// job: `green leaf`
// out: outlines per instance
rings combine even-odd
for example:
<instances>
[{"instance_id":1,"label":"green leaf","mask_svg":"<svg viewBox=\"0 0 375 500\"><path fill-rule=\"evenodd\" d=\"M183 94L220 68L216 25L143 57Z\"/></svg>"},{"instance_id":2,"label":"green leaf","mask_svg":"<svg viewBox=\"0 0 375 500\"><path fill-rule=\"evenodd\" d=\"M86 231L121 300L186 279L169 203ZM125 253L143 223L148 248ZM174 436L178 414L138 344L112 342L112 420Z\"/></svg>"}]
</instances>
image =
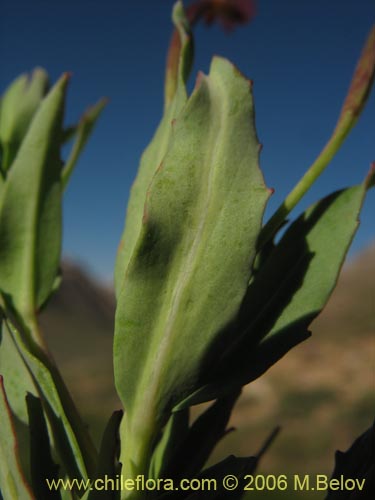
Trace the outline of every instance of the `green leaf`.
<instances>
[{"instance_id":1,"label":"green leaf","mask_svg":"<svg viewBox=\"0 0 375 500\"><path fill-rule=\"evenodd\" d=\"M150 467L149 477L154 478L165 477L172 478L172 475L165 474L165 471L168 470L168 466L171 462L174 463L174 459L178 450L182 447L189 430L189 409L187 408L172 414L163 430L161 438L157 445L153 455Z\"/></svg>"},{"instance_id":2,"label":"green leaf","mask_svg":"<svg viewBox=\"0 0 375 500\"><path fill-rule=\"evenodd\" d=\"M338 491L334 489L328 489L327 495L324 500L369 500L373 495L375 483L375 463L374 459L375 425L374 421L372 426L355 440L346 452L336 451L335 456L335 465L331 479L339 480L343 477L352 479L361 484L361 488L358 488L358 493L353 496L353 492L348 489L345 491Z\"/></svg>"},{"instance_id":3,"label":"green leaf","mask_svg":"<svg viewBox=\"0 0 375 500\"><path fill-rule=\"evenodd\" d=\"M103 435L99 455L97 472L95 477L102 480L111 479L115 482L119 476L121 471L121 464L118 462L120 446L119 435L119 426L123 416L123 411L115 411L109 420ZM119 498L120 492L109 488L104 490L94 489L87 494L87 500L115 500Z\"/></svg>"},{"instance_id":4,"label":"green leaf","mask_svg":"<svg viewBox=\"0 0 375 500\"><path fill-rule=\"evenodd\" d=\"M39 108L24 139L4 185L0 210L0 289L7 295L19 317L28 325L33 321L37 310L49 296L58 271L61 242L61 182L60 178L61 164L59 155L62 123L67 77L63 76L52 89Z\"/></svg>"},{"instance_id":5,"label":"green leaf","mask_svg":"<svg viewBox=\"0 0 375 500\"><path fill-rule=\"evenodd\" d=\"M29 500L34 499L30 486L26 482L23 472L21 468L18 450L18 445L15 433L12 414L9 405L4 388L3 378L0 374L0 461L1 465L0 470L0 488L1 494L4 499L16 499Z\"/></svg>"},{"instance_id":6,"label":"green leaf","mask_svg":"<svg viewBox=\"0 0 375 500\"><path fill-rule=\"evenodd\" d=\"M165 109L169 106L178 90L180 75L186 80L189 75L193 61L193 44L191 28L183 7L182 1L177 1L174 6L172 17L176 28L173 33L168 51L165 79L164 97L165 97L164 107ZM180 64L183 60L183 65Z\"/></svg>"},{"instance_id":7,"label":"green leaf","mask_svg":"<svg viewBox=\"0 0 375 500\"><path fill-rule=\"evenodd\" d=\"M235 340L222 356L217 358L215 366L200 389L175 409L208 400L249 382L258 377L295 345L309 336L307 329L326 304L336 284L340 270L359 223L358 218L366 192L372 181L371 173L364 184L343 190L332 194L311 207L292 224L260 269L250 285L233 330L228 333Z\"/></svg>"},{"instance_id":8,"label":"green leaf","mask_svg":"<svg viewBox=\"0 0 375 500\"><path fill-rule=\"evenodd\" d=\"M48 88L48 76L44 70L40 68L36 68L30 77L27 75L23 75L18 78L12 83L3 96L0 102L0 143L2 156L1 163L1 170L5 173L10 167L24 138L32 120Z\"/></svg>"},{"instance_id":9,"label":"green leaf","mask_svg":"<svg viewBox=\"0 0 375 500\"><path fill-rule=\"evenodd\" d=\"M96 122L107 102L107 99L101 99L97 104L89 108L83 115L74 131L76 138L69 156L62 171L62 180L63 186L65 189L80 155L85 145L91 134Z\"/></svg>"},{"instance_id":10,"label":"green leaf","mask_svg":"<svg viewBox=\"0 0 375 500\"><path fill-rule=\"evenodd\" d=\"M86 479L96 471L96 452L88 436L87 432L79 418L75 408L56 368L46 357L42 359L42 353L34 354L16 328L11 324L9 320L5 320L5 324L26 364L44 404L44 408L51 427L55 445L63 464L71 478Z\"/></svg>"},{"instance_id":11,"label":"green leaf","mask_svg":"<svg viewBox=\"0 0 375 500\"><path fill-rule=\"evenodd\" d=\"M0 373L4 378L5 387L8 399L14 415L26 425L28 422L28 413L25 398L27 393L37 394L36 388L28 371L6 327L2 323L0 333Z\"/></svg>"},{"instance_id":12,"label":"green leaf","mask_svg":"<svg viewBox=\"0 0 375 500\"><path fill-rule=\"evenodd\" d=\"M178 29L182 46L179 65L179 73L177 90L172 101L165 111L164 115L152 140L142 156L137 176L132 187L129 199L124 231L119 246L115 269L115 288L117 299L120 294L128 265L142 227L142 220L146 198L146 192L155 173L167 151L172 133L172 123L186 102L187 96L185 85L189 73L192 47L191 37L188 32L188 24L184 15L181 1L175 5L173 20Z\"/></svg>"},{"instance_id":13,"label":"green leaf","mask_svg":"<svg viewBox=\"0 0 375 500\"><path fill-rule=\"evenodd\" d=\"M58 467L54 462L52 458L50 441L47 427L40 399L28 393L26 399L29 416L30 434L30 450L31 455L30 460L31 473L33 490L37 498L61 499L61 495L58 491L49 489L45 479L51 480L58 478Z\"/></svg>"},{"instance_id":14,"label":"green leaf","mask_svg":"<svg viewBox=\"0 0 375 500\"><path fill-rule=\"evenodd\" d=\"M175 124L171 146L152 182L148 192L141 233L127 271L116 314L114 363L117 389L127 412L125 419L131 439L138 441L140 437L136 428L149 429L151 422L163 423L171 408L194 390L201 373L208 363L207 356L210 347L219 333L236 315L248 285L264 208L269 195L258 167L259 147L254 126L253 103L250 84L227 60L214 58L209 77L201 77L200 82Z\"/></svg>"},{"instance_id":15,"label":"green leaf","mask_svg":"<svg viewBox=\"0 0 375 500\"><path fill-rule=\"evenodd\" d=\"M219 399L215 402L197 418L182 441L176 449L174 453L164 465L162 477L173 478L177 477L182 478L189 477L193 477L200 472L208 460L213 450L220 440L229 432L227 427L232 410L240 394L239 390L226 397Z\"/></svg>"},{"instance_id":16,"label":"green leaf","mask_svg":"<svg viewBox=\"0 0 375 500\"><path fill-rule=\"evenodd\" d=\"M0 373L4 379L4 384L7 395L8 402L14 418L13 421L19 447L19 454L22 467L28 479L28 472L30 468L30 460L29 443L30 439L28 425L28 415L25 397L28 392L36 395L37 391L32 379L7 329L1 319L0 338Z\"/></svg>"},{"instance_id":17,"label":"green leaf","mask_svg":"<svg viewBox=\"0 0 375 500\"><path fill-rule=\"evenodd\" d=\"M255 456L241 457L230 456L218 463L202 471L197 477L200 479L216 479L217 488L212 488L208 491L193 492L192 494L187 496L187 500L200 499L207 499L225 500L229 498L233 500L239 500L245 497L245 488L249 481L248 476L254 474L258 466L261 459L271 445L278 434L280 429L276 428L270 434L263 444L258 452ZM233 486L234 483L237 486L233 489L228 489L225 485ZM228 482L228 475L231 476ZM238 480L236 481L233 476Z\"/></svg>"}]
</instances>

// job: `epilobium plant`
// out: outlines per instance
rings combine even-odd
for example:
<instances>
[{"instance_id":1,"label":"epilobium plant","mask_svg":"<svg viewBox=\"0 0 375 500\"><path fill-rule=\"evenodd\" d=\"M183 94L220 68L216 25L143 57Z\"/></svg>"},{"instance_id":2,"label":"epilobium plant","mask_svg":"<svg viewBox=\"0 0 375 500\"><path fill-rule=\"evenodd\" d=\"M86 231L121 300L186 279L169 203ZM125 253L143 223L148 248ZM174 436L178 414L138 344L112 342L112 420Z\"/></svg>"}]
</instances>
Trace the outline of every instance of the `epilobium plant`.
<instances>
[{"instance_id":1,"label":"epilobium plant","mask_svg":"<svg viewBox=\"0 0 375 500\"><path fill-rule=\"evenodd\" d=\"M38 314L58 285L61 231L61 198L69 176L92 127L103 106L103 101L90 110L76 127L67 131L62 127L67 76L63 76L47 94L47 76L37 69L29 81L26 76L15 81L1 99L0 118L1 169L0 184L0 280L2 323L0 353L1 392L0 405L0 490L4 499L60 498L183 499L204 498L204 492L173 490L172 481L184 478L222 478L229 474L240 480L255 469L261 453L244 459L232 456L208 469L204 467L214 447L225 434L229 418L242 387L257 378L292 348L309 336L308 326L327 303L355 231L363 200L374 179L373 169L362 184L338 191L319 201L288 226L280 241L274 241L287 216L335 154L361 112L373 81L375 62L375 29L370 33L333 135L309 170L266 225L262 219L271 191L266 187L258 163L260 149L255 128L252 84L228 60L215 56L208 75L199 74L195 88L190 96L185 88L192 61L192 33L181 3L177 3L172 14L176 28L168 60L164 115L152 141L145 152L130 197L126 221L114 272L117 303L114 345L115 384L125 411L112 414L98 454L50 355L38 327ZM189 11L190 20L224 13L226 2L209 1ZM228 493L220 483L208 498L242 498L242 487ZM213 401L193 424L188 415L193 404ZM76 138L67 162L61 163L60 147L70 136ZM146 491L139 478L165 480L164 488ZM68 486L50 481L60 478L84 480ZM104 492L98 489L104 477L116 479Z\"/></svg>"}]
</instances>

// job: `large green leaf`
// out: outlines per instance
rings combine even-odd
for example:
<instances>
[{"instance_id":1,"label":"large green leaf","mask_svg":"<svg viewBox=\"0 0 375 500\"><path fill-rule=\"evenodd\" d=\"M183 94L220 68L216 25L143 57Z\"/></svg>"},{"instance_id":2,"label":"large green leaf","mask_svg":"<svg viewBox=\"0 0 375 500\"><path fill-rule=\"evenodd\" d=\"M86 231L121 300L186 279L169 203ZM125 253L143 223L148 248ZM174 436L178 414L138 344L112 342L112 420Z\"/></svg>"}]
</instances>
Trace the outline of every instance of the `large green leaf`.
<instances>
[{"instance_id":1,"label":"large green leaf","mask_svg":"<svg viewBox=\"0 0 375 500\"><path fill-rule=\"evenodd\" d=\"M137 176L132 187L129 199L124 231L119 246L115 269L115 284L116 296L119 297L128 264L141 230L144 207L146 199L146 193L151 181L167 150L172 132L172 122L176 118L187 99L187 95L185 85L189 72L192 48L191 36L181 2L177 2L173 12L173 20L179 32L182 46L180 58L178 83L177 90L171 103L166 110L157 130L151 142L142 156Z\"/></svg>"},{"instance_id":2,"label":"large green leaf","mask_svg":"<svg viewBox=\"0 0 375 500\"><path fill-rule=\"evenodd\" d=\"M217 357L215 365L207 375L206 384L177 408L212 399L236 387L243 385L258 377L295 345L309 336L307 329L312 321L322 310L333 290L350 244L359 224L358 218L366 191L373 181L371 174L364 184L334 193L311 207L292 224L255 276L247 292L234 328L238 330L235 336L233 331L228 332L235 340L222 355Z\"/></svg>"},{"instance_id":3,"label":"large green leaf","mask_svg":"<svg viewBox=\"0 0 375 500\"><path fill-rule=\"evenodd\" d=\"M0 135L1 157L1 170L5 173L10 167L24 138L32 120L48 88L48 77L45 71L40 68L35 69L30 77L26 74L19 77L10 85L1 99L0 104Z\"/></svg>"},{"instance_id":4,"label":"large green leaf","mask_svg":"<svg viewBox=\"0 0 375 500\"><path fill-rule=\"evenodd\" d=\"M0 288L24 322L28 324L32 323L36 311L48 297L53 287L59 264L61 240L61 175L60 147L63 114L67 77L63 75L39 107L8 175L3 190L0 211Z\"/></svg>"},{"instance_id":5,"label":"large green leaf","mask_svg":"<svg viewBox=\"0 0 375 500\"><path fill-rule=\"evenodd\" d=\"M226 59L214 58L208 78L201 75L200 82L175 123L171 146L151 184L147 196L141 233L128 268L116 311L114 363L117 389L127 411L125 419L129 426L130 439L139 440L137 428L149 428L151 421L162 422L172 406L194 391L200 374L208 362L206 358L210 346L218 334L236 315L248 285L264 208L269 195L258 167L259 147L254 126L253 103L250 84Z\"/></svg>"},{"instance_id":6,"label":"large green leaf","mask_svg":"<svg viewBox=\"0 0 375 500\"><path fill-rule=\"evenodd\" d=\"M3 382L3 378L0 374L0 461L1 465L0 470L0 495L4 500L16 499L29 500L34 499L30 486L26 482L20 463L17 439L15 433L12 414L8 402L4 388Z\"/></svg>"}]
</instances>

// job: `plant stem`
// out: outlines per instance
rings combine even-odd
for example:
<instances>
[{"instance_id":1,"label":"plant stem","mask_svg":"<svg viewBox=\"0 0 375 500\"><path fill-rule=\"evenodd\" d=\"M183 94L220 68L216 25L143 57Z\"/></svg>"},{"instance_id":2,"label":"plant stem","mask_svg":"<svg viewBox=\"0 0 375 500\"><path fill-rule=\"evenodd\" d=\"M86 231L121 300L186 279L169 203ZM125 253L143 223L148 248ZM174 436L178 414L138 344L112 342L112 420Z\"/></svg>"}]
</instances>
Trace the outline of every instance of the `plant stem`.
<instances>
[{"instance_id":1,"label":"plant stem","mask_svg":"<svg viewBox=\"0 0 375 500\"><path fill-rule=\"evenodd\" d=\"M374 78L375 68L375 27L373 27L369 35L354 73L348 93L346 97L336 126L331 137L317 158L294 188L292 190L265 226L261 232L258 243L258 249L261 249L266 243L272 239L285 220L286 217L297 204L328 165L343 143L350 131L356 123L363 109L371 89Z\"/></svg>"},{"instance_id":2,"label":"plant stem","mask_svg":"<svg viewBox=\"0 0 375 500\"><path fill-rule=\"evenodd\" d=\"M158 432L155 420L151 417L152 412L149 412L146 419L139 419L143 421L140 428L136 419L131 419L128 414L125 414L120 427L121 447L120 461L122 464L122 474L125 479L131 479L136 480L137 476L143 476L147 480L152 453L152 448ZM121 495L121 500L136 500L144 498L145 492L141 490L133 489L135 490L124 490Z\"/></svg>"},{"instance_id":3,"label":"plant stem","mask_svg":"<svg viewBox=\"0 0 375 500\"><path fill-rule=\"evenodd\" d=\"M340 129L335 131L320 154L293 189L287 196L283 202L264 227L261 232L258 244L259 249L263 247L268 241L272 239L285 220L287 216L302 198L328 165L343 143L354 124L351 116L347 116L345 122Z\"/></svg>"}]
</instances>

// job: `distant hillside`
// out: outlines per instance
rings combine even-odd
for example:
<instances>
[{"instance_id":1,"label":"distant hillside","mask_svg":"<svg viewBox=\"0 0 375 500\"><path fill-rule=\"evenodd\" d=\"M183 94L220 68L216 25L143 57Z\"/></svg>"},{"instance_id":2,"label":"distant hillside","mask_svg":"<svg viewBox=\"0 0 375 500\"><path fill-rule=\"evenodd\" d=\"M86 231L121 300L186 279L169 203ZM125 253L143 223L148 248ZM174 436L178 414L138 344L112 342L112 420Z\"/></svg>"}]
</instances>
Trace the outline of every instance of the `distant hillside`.
<instances>
[{"instance_id":1,"label":"distant hillside","mask_svg":"<svg viewBox=\"0 0 375 500\"><path fill-rule=\"evenodd\" d=\"M89 275L77 266L70 262L65 262L62 271L63 280L59 290L52 298L41 318L42 328L47 338L48 344L81 411L95 428L95 433L97 437L105 420L113 410L120 407L114 387L112 363L112 343L114 324L115 301L113 292L92 279Z\"/></svg>"},{"instance_id":2,"label":"distant hillside","mask_svg":"<svg viewBox=\"0 0 375 500\"><path fill-rule=\"evenodd\" d=\"M255 452L265 437L277 425L281 423L283 430L263 462L263 470L275 474L289 472L329 473L332 469L334 451L338 448L345 449L355 437L370 424L375 412L374 380L375 340L375 244L345 267L336 289L325 311L312 325L313 337L296 348L260 379L246 388L231 422L238 430L227 437L217 451L217 458L229 453L245 454ZM112 340L114 309L114 297L111 291L92 280L87 274L71 263L66 263L63 268L63 281L60 289L51 301L42 317L43 327L52 351L82 412L90 423L97 438L107 416L119 405L113 385L112 364Z\"/></svg>"}]
</instances>

